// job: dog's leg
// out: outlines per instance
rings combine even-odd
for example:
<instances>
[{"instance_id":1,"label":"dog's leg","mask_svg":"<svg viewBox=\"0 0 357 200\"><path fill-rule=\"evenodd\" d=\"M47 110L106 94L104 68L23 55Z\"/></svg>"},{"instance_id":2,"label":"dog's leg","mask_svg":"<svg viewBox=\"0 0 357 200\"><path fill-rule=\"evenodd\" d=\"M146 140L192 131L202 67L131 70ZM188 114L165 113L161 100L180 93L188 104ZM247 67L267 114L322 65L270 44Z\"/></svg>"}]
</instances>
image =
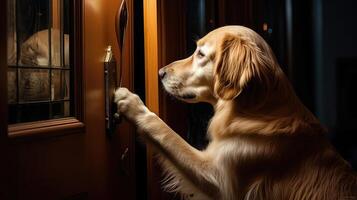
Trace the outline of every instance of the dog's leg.
<instances>
[{"instance_id":1,"label":"dog's leg","mask_svg":"<svg viewBox=\"0 0 357 200\"><path fill-rule=\"evenodd\" d=\"M118 105L118 109L120 113L124 114L126 118L136 124L139 130L148 141L168 160L172 163L179 172L200 190L204 193L210 196L215 196L218 194L217 179L217 171L213 165L210 158L206 156L200 151L191 146L169 127L156 115L148 110L148 109L142 102L138 96L132 93L125 88L119 88L115 94L115 101Z\"/></svg>"}]
</instances>

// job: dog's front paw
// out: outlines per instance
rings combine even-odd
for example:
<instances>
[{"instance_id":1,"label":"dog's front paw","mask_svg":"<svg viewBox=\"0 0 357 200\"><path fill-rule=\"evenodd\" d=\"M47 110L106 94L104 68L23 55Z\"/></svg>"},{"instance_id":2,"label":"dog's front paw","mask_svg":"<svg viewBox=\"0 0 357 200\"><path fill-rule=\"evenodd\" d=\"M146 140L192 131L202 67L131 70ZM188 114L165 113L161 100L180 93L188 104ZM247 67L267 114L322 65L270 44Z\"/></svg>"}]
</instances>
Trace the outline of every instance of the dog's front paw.
<instances>
[{"instance_id":1,"label":"dog's front paw","mask_svg":"<svg viewBox=\"0 0 357 200\"><path fill-rule=\"evenodd\" d=\"M137 122L138 118L142 115L149 112L149 111L146 106L145 106L141 100L138 95L134 94L131 92L126 88L118 88L115 92L115 96L114 100L117 105L118 109L118 112L123 115L129 120L135 123Z\"/></svg>"}]
</instances>

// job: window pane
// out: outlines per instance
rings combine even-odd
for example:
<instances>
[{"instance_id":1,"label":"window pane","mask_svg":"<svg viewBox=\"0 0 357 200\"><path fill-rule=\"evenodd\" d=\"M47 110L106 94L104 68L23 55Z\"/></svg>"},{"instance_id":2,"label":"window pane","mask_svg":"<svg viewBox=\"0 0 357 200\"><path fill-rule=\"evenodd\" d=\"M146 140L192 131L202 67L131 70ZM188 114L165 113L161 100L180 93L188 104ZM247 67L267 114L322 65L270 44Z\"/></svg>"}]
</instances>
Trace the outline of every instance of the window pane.
<instances>
[{"instance_id":1,"label":"window pane","mask_svg":"<svg viewBox=\"0 0 357 200\"><path fill-rule=\"evenodd\" d=\"M42 120L51 119L49 118L50 112L50 107L49 103L32 103L30 104L15 104L9 105L9 124L11 124L23 122L29 122Z\"/></svg>"},{"instance_id":2,"label":"window pane","mask_svg":"<svg viewBox=\"0 0 357 200\"><path fill-rule=\"evenodd\" d=\"M38 101L46 101L50 100L49 75L49 70L47 69L19 69L19 102L23 103L27 102Z\"/></svg>"},{"instance_id":3,"label":"window pane","mask_svg":"<svg viewBox=\"0 0 357 200\"><path fill-rule=\"evenodd\" d=\"M52 73L52 87L51 99L54 100L67 100L69 99L69 95L70 85L69 86L70 81L69 70L54 70L53 68Z\"/></svg>"},{"instance_id":4,"label":"window pane","mask_svg":"<svg viewBox=\"0 0 357 200\"><path fill-rule=\"evenodd\" d=\"M16 103L17 101L17 69L15 68L9 68L7 76L8 78L8 103Z\"/></svg>"},{"instance_id":5,"label":"window pane","mask_svg":"<svg viewBox=\"0 0 357 200\"><path fill-rule=\"evenodd\" d=\"M59 102L54 102L52 105L52 118L59 118L66 117L70 116L69 103L69 101L61 101Z\"/></svg>"},{"instance_id":6,"label":"window pane","mask_svg":"<svg viewBox=\"0 0 357 200\"><path fill-rule=\"evenodd\" d=\"M15 5L16 7L15 1L8 1L7 8L8 13L7 14L8 18L7 19L7 50L8 54L7 57L8 61L8 65L16 65L17 59L17 52L16 33L16 18Z\"/></svg>"}]
</instances>

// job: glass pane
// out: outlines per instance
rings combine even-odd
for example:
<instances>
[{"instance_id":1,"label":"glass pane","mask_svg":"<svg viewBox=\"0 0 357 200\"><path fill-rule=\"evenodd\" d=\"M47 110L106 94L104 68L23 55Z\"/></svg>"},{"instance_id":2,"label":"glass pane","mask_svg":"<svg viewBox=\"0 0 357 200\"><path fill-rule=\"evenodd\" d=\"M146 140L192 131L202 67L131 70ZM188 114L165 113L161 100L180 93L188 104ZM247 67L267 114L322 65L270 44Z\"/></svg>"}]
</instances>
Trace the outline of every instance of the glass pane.
<instances>
[{"instance_id":1,"label":"glass pane","mask_svg":"<svg viewBox=\"0 0 357 200\"><path fill-rule=\"evenodd\" d=\"M19 102L25 103L23 102L40 101L45 101L50 99L50 91L49 84L50 86L49 80L50 82L49 75L49 70L47 69L19 69Z\"/></svg>"},{"instance_id":2,"label":"glass pane","mask_svg":"<svg viewBox=\"0 0 357 200\"><path fill-rule=\"evenodd\" d=\"M15 68L10 68L8 71L7 75L8 79L8 103L16 103L17 101L17 72L16 74L17 69Z\"/></svg>"},{"instance_id":3,"label":"glass pane","mask_svg":"<svg viewBox=\"0 0 357 200\"><path fill-rule=\"evenodd\" d=\"M52 118L61 118L70 116L69 103L71 102L67 101L62 101L60 102L56 102L52 104Z\"/></svg>"},{"instance_id":4,"label":"glass pane","mask_svg":"<svg viewBox=\"0 0 357 200\"><path fill-rule=\"evenodd\" d=\"M50 106L49 103L34 103L32 104L13 104L9 105L9 111L8 109L9 115L9 124L11 124L23 122L27 122L43 120L49 119L50 110Z\"/></svg>"},{"instance_id":5,"label":"glass pane","mask_svg":"<svg viewBox=\"0 0 357 200\"><path fill-rule=\"evenodd\" d=\"M8 51L7 59L8 65L16 65L17 59L16 31L16 18L15 5L16 7L15 1L8 1L7 8L8 12L7 25L8 23L7 30L7 37L8 35L7 42L7 53Z\"/></svg>"},{"instance_id":6,"label":"glass pane","mask_svg":"<svg viewBox=\"0 0 357 200\"><path fill-rule=\"evenodd\" d=\"M50 35L51 35L51 52L52 56L51 65L54 67L69 67L69 36L68 32L69 28L69 22L68 13L69 9L62 9L64 8L68 8L69 4L68 0L52 0L52 13L53 11L52 20L52 27Z\"/></svg>"},{"instance_id":7,"label":"glass pane","mask_svg":"<svg viewBox=\"0 0 357 200\"><path fill-rule=\"evenodd\" d=\"M16 27L15 27L18 39L17 42L18 49L20 49L19 64L26 66L48 66L49 62L49 50L48 46L49 40L50 16L50 1L19 0L16 0Z\"/></svg>"},{"instance_id":8,"label":"glass pane","mask_svg":"<svg viewBox=\"0 0 357 200\"><path fill-rule=\"evenodd\" d=\"M60 55L62 54L62 50L61 45L63 42L61 35L63 35L63 30L60 30L61 26L61 20L60 16L61 10L60 0L52 0L52 13L53 11L52 23L51 36L51 52L52 56L51 65L55 67L59 67L64 65L61 59L64 56Z\"/></svg>"},{"instance_id":9,"label":"glass pane","mask_svg":"<svg viewBox=\"0 0 357 200\"><path fill-rule=\"evenodd\" d=\"M8 84L9 124L57 118L70 116L73 110L70 106L73 98L70 95L71 77L69 40L70 30L70 19L72 19L70 11L70 5L73 1L67 0L7 0L7 10L8 14L7 25L7 30L8 40L7 44L8 54L7 58L8 66Z\"/></svg>"},{"instance_id":10,"label":"glass pane","mask_svg":"<svg viewBox=\"0 0 357 200\"><path fill-rule=\"evenodd\" d=\"M64 66L67 68L69 68L70 54L69 43L70 43L69 39L69 35L70 23L70 18L69 7L72 1L73 0L63 0L63 2L62 7L65 9L62 9L62 25L63 35L61 35L62 39L64 42L64 50L63 48L64 53L62 53L64 56Z\"/></svg>"},{"instance_id":11,"label":"glass pane","mask_svg":"<svg viewBox=\"0 0 357 200\"><path fill-rule=\"evenodd\" d=\"M51 94L51 99L54 100L68 100L69 98L70 84L69 86L70 81L70 77L69 74L70 74L69 70L52 70L52 74L51 79L52 77Z\"/></svg>"}]
</instances>

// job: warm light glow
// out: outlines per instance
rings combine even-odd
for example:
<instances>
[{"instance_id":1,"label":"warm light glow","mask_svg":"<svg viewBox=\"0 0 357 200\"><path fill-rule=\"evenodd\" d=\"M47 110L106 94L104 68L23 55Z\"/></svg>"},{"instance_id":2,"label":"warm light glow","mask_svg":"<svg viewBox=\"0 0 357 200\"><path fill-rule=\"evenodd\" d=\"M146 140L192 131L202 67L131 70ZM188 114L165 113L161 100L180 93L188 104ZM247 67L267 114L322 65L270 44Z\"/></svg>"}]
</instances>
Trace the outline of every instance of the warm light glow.
<instances>
[{"instance_id":1,"label":"warm light glow","mask_svg":"<svg viewBox=\"0 0 357 200\"><path fill-rule=\"evenodd\" d=\"M268 24L267 23L263 23L263 28L262 26L263 30L263 31L267 31L268 29Z\"/></svg>"}]
</instances>

